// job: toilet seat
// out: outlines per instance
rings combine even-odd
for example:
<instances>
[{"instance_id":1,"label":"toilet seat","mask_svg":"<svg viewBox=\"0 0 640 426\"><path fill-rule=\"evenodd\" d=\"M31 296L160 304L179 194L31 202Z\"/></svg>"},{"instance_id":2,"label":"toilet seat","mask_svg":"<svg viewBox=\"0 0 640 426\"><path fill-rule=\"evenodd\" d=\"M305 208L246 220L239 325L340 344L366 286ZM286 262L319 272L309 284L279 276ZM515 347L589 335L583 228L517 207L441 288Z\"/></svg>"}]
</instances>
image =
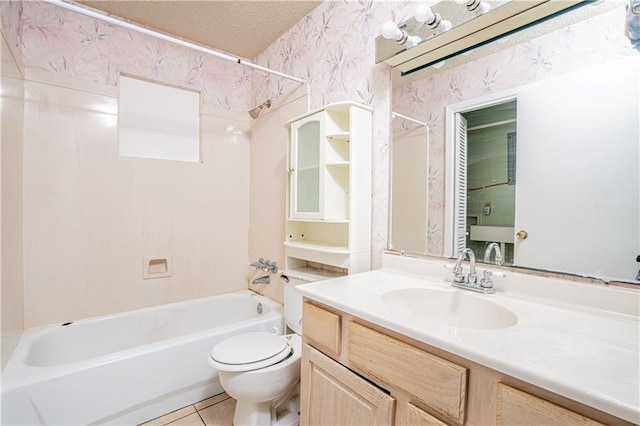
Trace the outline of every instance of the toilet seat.
<instances>
[{"instance_id":1,"label":"toilet seat","mask_svg":"<svg viewBox=\"0 0 640 426\"><path fill-rule=\"evenodd\" d=\"M275 334L268 332L251 332L232 337L221 342L214 347L210 353L209 357L210 364L220 370L235 372L254 370L270 366L279 362L286 358L292 351L290 340L284 336Z\"/></svg>"}]
</instances>

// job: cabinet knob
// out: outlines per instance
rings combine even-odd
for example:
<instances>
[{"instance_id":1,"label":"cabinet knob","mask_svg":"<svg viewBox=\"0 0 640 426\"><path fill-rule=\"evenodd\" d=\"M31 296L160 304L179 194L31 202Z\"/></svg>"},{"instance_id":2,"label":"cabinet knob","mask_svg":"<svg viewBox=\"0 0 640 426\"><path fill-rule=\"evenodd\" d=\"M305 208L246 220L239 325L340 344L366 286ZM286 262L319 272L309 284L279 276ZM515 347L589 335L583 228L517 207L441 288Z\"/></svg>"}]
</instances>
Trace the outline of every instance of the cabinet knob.
<instances>
[{"instance_id":1,"label":"cabinet knob","mask_svg":"<svg viewBox=\"0 0 640 426\"><path fill-rule=\"evenodd\" d=\"M521 240L523 240L527 238L528 236L528 232L524 230L521 230L516 233L516 237Z\"/></svg>"}]
</instances>

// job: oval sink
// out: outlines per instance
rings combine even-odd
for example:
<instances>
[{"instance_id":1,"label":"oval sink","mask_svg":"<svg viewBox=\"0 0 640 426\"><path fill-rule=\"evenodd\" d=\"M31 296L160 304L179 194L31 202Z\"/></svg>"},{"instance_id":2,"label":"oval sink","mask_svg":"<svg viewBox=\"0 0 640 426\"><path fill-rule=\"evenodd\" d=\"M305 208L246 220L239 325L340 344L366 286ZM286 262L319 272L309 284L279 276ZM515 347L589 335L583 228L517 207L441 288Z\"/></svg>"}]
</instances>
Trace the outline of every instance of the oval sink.
<instances>
[{"instance_id":1,"label":"oval sink","mask_svg":"<svg viewBox=\"0 0 640 426\"><path fill-rule=\"evenodd\" d=\"M421 322L465 328L488 329L496 329L505 328L515 325L518 321L517 315L510 310L488 300L484 300L481 296L476 296L457 290L450 291L424 288L408 288L387 292L381 296L382 302L398 312L412 317Z\"/></svg>"}]
</instances>

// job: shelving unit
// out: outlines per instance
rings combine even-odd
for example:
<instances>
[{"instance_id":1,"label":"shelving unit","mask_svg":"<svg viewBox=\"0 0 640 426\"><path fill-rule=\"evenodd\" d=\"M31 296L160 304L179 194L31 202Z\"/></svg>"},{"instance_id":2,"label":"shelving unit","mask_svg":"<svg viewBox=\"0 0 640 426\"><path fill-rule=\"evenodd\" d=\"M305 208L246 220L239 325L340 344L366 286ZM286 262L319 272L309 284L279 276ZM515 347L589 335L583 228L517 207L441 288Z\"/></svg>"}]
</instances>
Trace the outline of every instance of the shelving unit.
<instances>
[{"instance_id":1,"label":"shelving unit","mask_svg":"<svg viewBox=\"0 0 640 426\"><path fill-rule=\"evenodd\" d=\"M343 102L329 105L293 119L286 124L290 129L288 196L288 212L285 241L287 269L303 268L308 261L346 269L350 274L370 269L371 250L371 175L372 111L368 107L350 102Z\"/></svg>"}]
</instances>

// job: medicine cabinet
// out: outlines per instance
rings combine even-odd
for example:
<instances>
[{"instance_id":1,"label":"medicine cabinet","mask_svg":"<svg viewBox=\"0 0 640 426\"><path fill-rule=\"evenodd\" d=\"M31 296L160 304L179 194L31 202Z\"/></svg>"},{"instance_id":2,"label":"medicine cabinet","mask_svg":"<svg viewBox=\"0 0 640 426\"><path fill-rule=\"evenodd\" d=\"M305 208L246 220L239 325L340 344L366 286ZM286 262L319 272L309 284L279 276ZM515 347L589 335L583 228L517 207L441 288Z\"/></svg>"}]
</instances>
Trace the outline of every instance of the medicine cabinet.
<instances>
[{"instance_id":1,"label":"medicine cabinet","mask_svg":"<svg viewBox=\"0 0 640 426\"><path fill-rule=\"evenodd\" d=\"M288 163L288 212L285 243L287 254L287 268L305 267L307 262L316 262L346 269L351 273L366 270L370 268L371 222L371 153L372 139L371 108L354 103L342 102L329 105L296 118L287 123L290 128L290 141Z\"/></svg>"}]
</instances>

